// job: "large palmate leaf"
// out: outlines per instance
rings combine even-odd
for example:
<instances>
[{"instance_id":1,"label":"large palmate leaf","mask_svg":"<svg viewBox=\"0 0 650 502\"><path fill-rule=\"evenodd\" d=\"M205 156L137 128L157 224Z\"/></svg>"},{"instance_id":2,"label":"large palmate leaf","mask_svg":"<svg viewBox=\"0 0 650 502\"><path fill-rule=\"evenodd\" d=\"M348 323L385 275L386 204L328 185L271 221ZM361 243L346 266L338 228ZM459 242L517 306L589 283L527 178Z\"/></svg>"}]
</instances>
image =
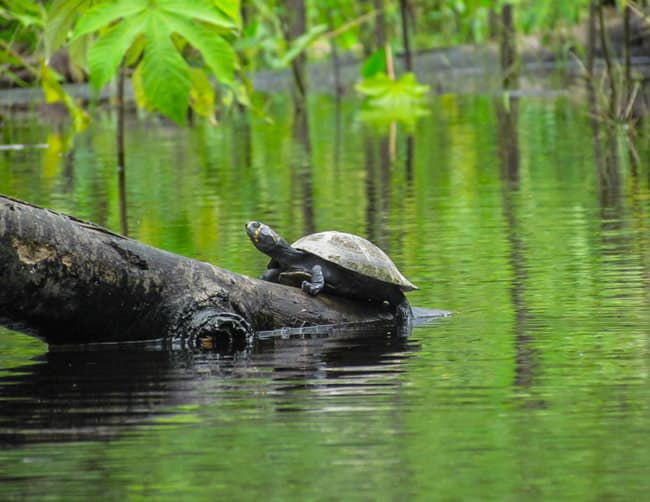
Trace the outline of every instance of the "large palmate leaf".
<instances>
[{"instance_id":1,"label":"large palmate leaf","mask_svg":"<svg viewBox=\"0 0 650 502\"><path fill-rule=\"evenodd\" d=\"M159 21L159 16L152 12L148 19L148 25L145 40L144 56L142 62L142 78L143 88L149 102L158 110L178 123L184 123L187 110L191 85L188 65L174 47L165 24Z\"/></svg>"},{"instance_id":2,"label":"large palmate leaf","mask_svg":"<svg viewBox=\"0 0 650 502\"><path fill-rule=\"evenodd\" d=\"M148 0L117 0L117 1L98 4L84 13L78 21L73 32L73 38L77 38L86 34L95 32L102 28L107 26L114 21L125 18L146 10L149 4Z\"/></svg>"},{"instance_id":3,"label":"large palmate leaf","mask_svg":"<svg viewBox=\"0 0 650 502\"><path fill-rule=\"evenodd\" d=\"M185 18L170 15L166 12L163 12L164 20L162 20L170 30L180 34L184 38L203 55L205 61L212 71L222 83L232 84L234 79L235 53L232 47L221 37L200 24L194 23Z\"/></svg>"},{"instance_id":4,"label":"large palmate leaf","mask_svg":"<svg viewBox=\"0 0 650 502\"><path fill-rule=\"evenodd\" d=\"M202 21L214 26L227 30L228 32L239 29L239 1L224 1L218 2L219 7L223 6L221 10L215 6L215 2L208 0L192 0L191 2L175 0L158 0L158 4L160 9L174 16L189 19L194 19ZM225 15L224 12L228 12L231 16ZM237 17L232 16L234 10Z\"/></svg>"},{"instance_id":5,"label":"large palmate leaf","mask_svg":"<svg viewBox=\"0 0 650 502\"><path fill-rule=\"evenodd\" d=\"M90 75L90 82L97 90L101 89L106 83L112 79L115 74L118 67L124 56L136 37L141 31L144 16L142 12L117 24L106 31L93 43L88 52L88 67Z\"/></svg>"},{"instance_id":6,"label":"large palmate leaf","mask_svg":"<svg viewBox=\"0 0 650 502\"><path fill-rule=\"evenodd\" d=\"M179 123L184 122L192 85L190 68L180 52L184 43L178 44L178 37L188 43L201 54L206 65L219 81L228 85L234 85L235 54L230 44L220 34L236 33L239 29L239 14L233 17L228 14L238 10L239 2L235 0L222 0L218 2L207 0L119 0L98 4L82 14L73 32L73 40L94 33L99 35L88 51L88 68L92 85L98 90L114 77L121 62L138 64L137 71L139 103L146 103L148 109L156 109Z\"/></svg>"},{"instance_id":7,"label":"large palmate leaf","mask_svg":"<svg viewBox=\"0 0 650 502\"><path fill-rule=\"evenodd\" d=\"M191 79L192 85L190 93L192 109L199 115L206 118L211 124L216 125L216 120L214 115L215 105L215 92L209 80L206 75L201 69L195 68L191 68Z\"/></svg>"}]
</instances>

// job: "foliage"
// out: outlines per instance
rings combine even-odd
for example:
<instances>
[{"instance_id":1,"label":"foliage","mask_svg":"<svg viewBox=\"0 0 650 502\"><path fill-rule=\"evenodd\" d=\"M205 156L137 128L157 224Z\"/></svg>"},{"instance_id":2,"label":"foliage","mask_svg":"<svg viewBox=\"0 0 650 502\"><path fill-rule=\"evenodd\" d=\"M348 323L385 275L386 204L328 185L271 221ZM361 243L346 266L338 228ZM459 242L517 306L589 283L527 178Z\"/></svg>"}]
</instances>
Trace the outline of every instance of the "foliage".
<instances>
[{"instance_id":1,"label":"foliage","mask_svg":"<svg viewBox=\"0 0 650 502\"><path fill-rule=\"evenodd\" d=\"M206 81L195 72L209 70L222 84L233 85L236 57L228 38L236 34L240 27L238 0L202 1L189 3L181 0L121 0L96 4L84 12L77 21L72 14L86 0L61 0L53 5L53 14L49 22L60 30L73 27L71 42L94 36L87 53L87 64L92 86L98 91L114 77L121 62L135 67L134 83L139 104L149 109L159 111L179 123L184 123L189 102L202 115L211 116L214 97ZM204 66L197 64L198 55L203 59ZM190 64L187 59L197 56ZM61 39L52 42L55 47Z\"/></svg>"},{"instance_id":2,"label":"foliage","mask_svg":"<svg viewBox=\"0 0 650 502\"><path fill-rule=\"evenodd\" d=\"M46 103L63 102L73 118L74 126L77 131L84 130L89 121L88 115L63 88L60 83L62 78L47 64L43 54L42 45L47 45L48 33L46 28L47 20L47 13L41 4L33 0L5 0L6 7L0 8L0 18L6 22L10 29L3 31L0 40L0 46L4 49L0 54L0 70L11 81L17 85L23 86L28 84L20 74L20 70L26 70L35 79L40 80Z\"/></svg>"},{"instance_id":3,"label":"foliage","mask_svg":"<svg viewBox=\"0 0 650 502\"><path fill-rule=\"evenodd\" d=\"M38 39L37 32L43 28L44 11L43 6L33 0L4 0L0 6L0 18L3 22L3 29L0 33L0 38L6 42L13 42L34 47L38 44Z\"/></svg>"},{"instance_id":4,"label":"foliage","mask_svg":"<svg viewBox=\"0 0 650 502\"><path fill-rule=\"evenodd\" d=\"M521 1L518 5L519 19L519 28L527 33L537 30L544 32L550 31L562 25L574 25L579 22L588 9L590 0L574 0L569 2L557 0L542 2L534 2L530 1L525 2Z\"/></svg>"},{"instance_id":5,"label":"foliage","mask_svg":"<svg viewBox=\"0 0 650 502\"><path fill-rule=\"evenodd\" d=\"M278 0L247 0L241 7L239 0L116 0L3 0L0 5L0 19L5 28L0 35L0 71L16 85L25 85L24 74L14 69L26 68L42 82L50 100L58 94L70 109L76 123L81 126L86 120L81 120L82 112L72 99L65 98L63 89L52 89L61 78L49 68L43 75L41 61L49 58L64 45L74 68L87 70L93 89L98 90L113 79L122 63L131 73L138 104L146 109L160 111L179 123L184 122L188 105L212 122L215 107L236 101L249 106L252 84L246 74L262 68L280 69L288 67L296 56L307 51L314 58L329 54L333 46L364 56L377 49L375 31L381 15L388 43L396 48L401 42L401 18L397 2L383 2L383 8L376 11L374 2L353 2L349 0L304 1L308 19L306 33L290 42L286 36L286 4ZM408 2L413 50L467 42L482 43L498 33L498 13L507 0L421 0ZM564 46L576 47L571 32L565 30L586 18L589 0L563 1L508 0L516 6L515 24L519 33L558 34ZM410 101L416 88L410 89L408 79L394 84L380 78L359 82L358 90L374 101L383 86L387 102L402 102L401 91ZM216 77L224 93L218 98L211 77ZM376 64L382 56L375 52L368 64ZM240 9L246 21L242 23Z\"/></svg>"},{"instance_id":6,"label":"foliage","mask_svg":"<svg viewBox=\"0 0 650 502\"><path fill-rule=\"evenodd\" d=\"M249 4L251 18L244 28L240 38L236 43L236 47L243 55L248 64L248 69L253 70L257 68L267 68L278 69L287 68L298 55L304 52L326 32L327 28L326 22L317 21L302 35L291 41L286 40L284 32L283 8L272 3L252 0Z\"/></svg>"},{"instance_id":7,"label":"foliage","mask_svg":"<svg viewBox=\"0 0 650 502\"><path fill-rule=\"evenodd\" d=\"M367 97L373 106L385 108L409 106L422 102L429 90L429 86L418 84L414 74L409 72L402 75L399 79L395 80L390 78L384 73L380 73L374 76L364 79L356 85L356 90Z\"/></svg>"},{"instance_id":8,"label":"foliage","mask_svg":"<svg viewBox=\"0 0 650 502\"><path fill-rule=\"evenodd\" d=\"M37 66L27 60L32 58L32 54L37 51L38 41L38 33L42 31L44 14L42 7L32 0L5 2L6 7L0 7L0 22L4 24L4 29L0 31L0 45L3 49L0 53L0 73L5 78L16 85L23 86L27 84L24 78L17 69L24 68L35 77L38 73Z\"/></svg>"},{"instance_id":9,"label":"foliage","mask_svg":"<svg viewBox=\"0 0 650 502\"><path fill-rule=\"evenodd\" d=\"M515 4L517 14L515 18L517 31L528 33L535 32L546 33L563 25L575 25L587 10L590 0L547 0L542 2L533 0L431 0L418 3L415 30L417 47L425 47L463 43L480 43L497 34L491 16L497 15L504 3Z\"/></svg>"},{"instance_id":10,"label":"foliage","mask_svg":"<svg viewBox=\"0 0 650 502\"><path fill-rule=\"evenodd\" d=\"M41 78L41 84L46 103L64 102L73 119L74 129L77 131L83 131L89 124L89 115L79 106L75 103L73 99L63 88L52 69L42 60L40 68Z\"/></svg>"},{"instance_id":11,"label":"foliage","mask_svg":"<svg viewBox=\"0 0 650 502\"><path fill-rule=\"evenodd\" d=\"M407 128L412 129L416 118L427 113L422 106L430 90L429 86L419 84L414 74L409 71L396 80L387 74L386 63L386 53L384 49L380 49L370 56L361 68L362 80L356 84L355 89L365 97L364 108L361 118L367 121L385 125L395 121L403 123Z\"/></svg>"}]
</instances>

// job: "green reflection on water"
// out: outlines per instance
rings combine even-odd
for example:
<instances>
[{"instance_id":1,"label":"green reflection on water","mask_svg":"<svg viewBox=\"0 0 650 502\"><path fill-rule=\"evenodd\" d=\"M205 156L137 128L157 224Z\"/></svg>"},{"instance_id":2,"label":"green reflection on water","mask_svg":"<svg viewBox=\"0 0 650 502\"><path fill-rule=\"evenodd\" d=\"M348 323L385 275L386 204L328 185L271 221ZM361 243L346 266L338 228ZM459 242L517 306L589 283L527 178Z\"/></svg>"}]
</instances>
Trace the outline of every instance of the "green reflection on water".
<instances>
[{"instance_id":1,"label":"green reflection on water","mask_svg":"<svg viewBox=\"0 0 650 502\"><path fill-rule=\"evenodd\" d=\"M310 106L311 165L304 163L304 149L294 141L287 100L278 97L272 105L273 124L254 119L184 130L153 122L132 122L127 139L129 224L135 238L166 249L210 261L241 273L258 275L268 262L247 242L242 223L254 218L264 220L293 240L308 228L345 230L368 236L387 249L407 276L421 288L408 296L415 305L453 309L455 317L415 331L408 347L388 347L371 357L368 346L337 351L314 344L283 353L283 346L273 346L236 361L187 362L164 373L141 371L136 378L150 378L155 399L117 389L104 365L97 369L106 386L84 390L96 398L89 405L71 383L81 383L85 373L51 373L70 378L70 393L60 400L43 391L62 414L98 415L98 426L110 432L103 441L34 444L1 450L2 492L9 498L44 500L84 496L102 498L328 500L404 500L632 499L646 496L650 413L649 343L650 263L649 149L647 141L636 144L641 162L631 163L621 138L594 143L592 124L584 107L566 97L522 99L513 104L517 116L504 116L500 98L444 96L434 99L430 115L419 119L411 140L398 126L395 143L359 122L356 102L314 98ZM12 142L49 143L50 149L0 153L0 191L119 229L112 123L107 117L73 140L30 119L10 124ZM1 330L0 376L45 351L41 342ZM113 430L111 412L132 425ZM149 413L137 418L129 408L144 406ZM46 375L52 360L38 367ZM28 365L20 373L31 383Z\"/></svg>"}]
</instances>

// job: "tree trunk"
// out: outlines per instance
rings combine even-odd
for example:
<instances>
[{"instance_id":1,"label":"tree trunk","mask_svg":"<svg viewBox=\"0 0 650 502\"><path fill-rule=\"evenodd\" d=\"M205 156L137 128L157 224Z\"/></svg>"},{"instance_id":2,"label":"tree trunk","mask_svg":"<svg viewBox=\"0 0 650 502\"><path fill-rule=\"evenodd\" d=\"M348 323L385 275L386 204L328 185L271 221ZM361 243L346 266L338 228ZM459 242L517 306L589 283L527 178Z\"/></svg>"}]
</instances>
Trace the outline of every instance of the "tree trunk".
<instances>
[{"instance_id":1,"label":"tree trunk","mask_svg":"<svg viewBox=\"0 0 650 502\"><path fill-rule=\"evenodd\" d=\"M413 72L413 61L410 44L409 26L408 19L409 11L408 4L408 0L400 0L400 10L402 31L404 58L404 67L406 72Z\"/></svg>"},{"instance_id":2,"label":"tree trunk","mask_svg":"<svg viewBox=\"0 0 650 502\"><path fill-rule=\"evenodd\" d=\"M610 96L609 117L614 120L618 114L616 112L618 104L618 92L614 72L614 68L609 46L603 10L603 0L601 0L598 5L597 15L598 15L600 37L602 50L606 65L608 79L610 87Z\"/></svg>"},{"instance_id":3,"label":"tree trunk","mask_svg":"<svg viewBox=\"0 0 650 502\"><path fill-rule=\"evenodd\" d=\"M596 45L596 39L597 7L596 3L600 0L591 0L589 3L589 13L587 27L586 58L586 67L587 77L589 80L593 79L594 64Z\"/></svg>"},{"instance_id":4,"label":"tree trunk","mask_svg":"<svg viewBox=\"0 0 650 502\"><path fill-rule=\"evenodd\" d=\"M623 15L623 46L624 72L622 96L622 104L626 103L632 93L631 62L631 40L630 25L631 9L629 5L625 4Z\"/></svg>"},{"instance_id":5,"label":"tree trunk","mask_svg":"<svg viewBox=\"0 0 650 502\"><path fill-rule=\"evenodd\" d=\"M300 289L249 278L212 265L150 247L86 222L0 195L0 321L12 328L35 335L51 344L140 341L161 339L185 341L209 336L214 339L248 338L256 331L319 325L374 322L392 323L392 315L380 306L324 295L312 298ZM248 245L247 239L242 236L242 245Z\"/></svg>"},{"instance_id":6,"label":"tree trunk","mask_svg":"<svg viewBox=\"0 0 650 502\"><path fill-rule=\"evenodd\" d=\"M501 39L500 48L503 85L505 89L511 89L517 87L518 75L518 71L516 55L516 44L514 20L514 6L508 2L502 5L501 16Z\"/></svg>"},{"instance_id":7,"label":"tree trunk","mask_svg":"<svg viewBox=\"0 0 650 502\"><path fill-rule=\"evenodd\" d=\"M287 11L285 23L286 24L285 35L287 42L291 43L306 32L306 15L305 0L290 0L286 6ZM293 75L292 92L295 109L303 109L306 107L307 85L306 70L307 58L304 50L291 61L291 67Z\"/></svg>"},{"instance_id":8,"label":"tree trunk","mask_svg":"<svg viewBox=\"0 0 650 502\"><path fill-rule=\"evenodd\" d=\"M385 27L386 23L384 8L384 0L373 0L374 8L376 12L375 23L375 50L386 47L387 40L386 31Z\"/></svg>"}]
</instances>

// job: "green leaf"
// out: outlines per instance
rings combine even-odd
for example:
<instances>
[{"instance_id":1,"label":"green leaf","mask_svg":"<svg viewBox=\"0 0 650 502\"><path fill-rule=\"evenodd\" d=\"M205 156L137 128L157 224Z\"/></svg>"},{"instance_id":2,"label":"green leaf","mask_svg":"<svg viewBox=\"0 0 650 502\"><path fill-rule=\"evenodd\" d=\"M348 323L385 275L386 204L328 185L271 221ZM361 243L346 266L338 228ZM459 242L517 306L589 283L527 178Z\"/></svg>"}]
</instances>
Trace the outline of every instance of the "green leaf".
<instances>
[{"instance_id":1,"label":"green leaf","mask_svg":"<svg viewBox=\"0 0 650 502\"><path fill-rule=\"evenodd\" d=\"M68 51L70 62L70 70L74 80L78 82L85 80L86 73L88 48L90 40L88 36L84 36L73 41L68 44Z\"/></svg>"},{"instance_id":2,"label":"green leaf","mask_svg":"<svg viewBox=\"0 0 650 502\"><path fill-rule=\"evenodd\" d=\"M294 59L301 53L306 50L308 46L324 32L327 31L327 25L322 24L314 27L299 37L293 40L289 49L283 57L277 62L281 67L288 66L291 62Z\"/></svg>"},{"instance_id":3,"label":"green leaf","mask_svg":"<svg viewBox=\"0 0 650 502\"><path fill-rule=\"evenodd\" d=\"M42 60L40 67L41 75L40 73L41 83L41 87L44 94L45 102L50 103L60 102L64 100L64 95L65 93L62 87L58 81L55 72Z\"/></svg>"},{"instance_id":4,"label":"green leaf","mask_svg":"<svg viewBox=\"0 0 650 502\"><path fill-rule=\"evenodd\" d=\"M153 108L147 99L142 80L142 63L140 63L135 69L132 75L131 82L132 82L133 92L136 103L138 107L149 111L153 109Z\"/></svg>"},{"instance_id":5,"label":"green leaf","mask_svg":"<svg viewBox=\"0 0 650 502\"><path fill-rule=\"evenodd\" d=\"M361 76L365 79L386 72L386 57L384 48L380 48L368 57L364 63L361 69Z\"/></svg>"},{"instance_id":6,"label":"green leaf","mask_svg":"<svg viewBox=\"0 0 650 502\"><path fill-rule=\"evenodd\" d=\"M430 111L426 105L412 105L405 107L384 108L365 104L360 110L358 116L361 121L371 126L383 134L392 123L397 122L403 126L407 131L411 133L415 131L417 120L421 117L429 115Z\"/></svg>"},{"instance_id":7,"label":"green leaf","mask_svg":"<svg viewBox=\"0 0 650 502\"><path fill-rule=\"evenodd\" d=\"M169 31L160 14L152 11L149 16L146 32L145 50L142 62L142 82L147 100L152 106L179 124L184 124L188 105L191 84L188 65L176 50L171 40Z\"/></svg>"},{"instance_id":8,"label":"green leaf","mask_svg":"<svg viewBox=\"0 0 650 502\"><path fill-rule=\"evenodd\" d=\"M236 99L239 104L248 108L252 108L252 105L248 89L243 83L239 83L232 87L234 94Z\"/></svg>"},{"instance_id":9,"label":"green leaf","mask_svg":"<svg viewBox=\"0 0 650 502\"><path fill-rule=\"evenodd\" d=\"M198 115L206 117L211 124L216 125L214 113L215 109L215 92L208 78L203 70L193 67L190 71L192 86L190 93L192 107Z\"/></svg>"},{"instance_id":10,"label":"green leaf","mask_svg":"<svg viewBox=\"0 0 650 502\"><path fill-rule=\"evenodd\" d=\"M18 21L24 27L28 28L32 27L41 28L44 26L45 16L45 10L41 5L33 0L21 0L17 1L5 0L2 2L8 8L0 8L0 18Z\"/></svg>"},{"instance_id":11,"label":"green leaf","mask_svg":"<svg viewBox=\"0 0 650 502\"><path fill-rule=\"evenodd\" d=\"M166 12L185 18L196 19L230 31L238 30L238 24L232 19L216 8L213 1L205 0L194 0L190 3L185 0L158 0L159 8Z\"/></svg>"},{"instance_id":12,"label":"green leaf","mask_svg":"<svg viewBox=\"0 0 650 502\"><path fill-rule=\"evenodd\" d=\"M380 96L388 92L390 88L395 83L384 73L380 73L368 78L364 78L363 80L356 84L355 89L362 94L372 97Z\"/></svg>"},{"instance_id":13,"label":"green leaf","mask_svg":"<svg viewBox=\"0 0 650 502\"><path fill-rule=\"evenodd\" d=\"M147 9L149 5L148 0L118 0L110 2L104 3L96 5L84 13L78 21L73 32L73 39L81 36L85 34L94 32L121 18L127 18L140 12Z\"/></svg>"},{"instance_id":14,"label":"green leaf","mask_svg":"<svg viewBox=\"0 0 650 502\"><path fill-rule=\"evenodd\" d=\"M91 83L96 90L101 89L114 76L121 61L131 44L143 27L143 22L148 13L143 13L125 20L116 25L99 37L91 47L88 53L88 64Z\"/></svg>"},{"instance_id":15,"label":"green leaf","mask_svg":"<svg viewBox=\"0 0 650 502\"><path fill-rule=\"evenodd\" d=\"M231 19L235 22L236 26L240 29L242 28L241 11L241 6L239 0L216 0L215 2L218 9L227 15Z\"/></svg>"},{"instance_id":16,"label":"green leaf","mask_svg":"<svg viewBox=\"0 0 650 502\"><path fill-rule=\"evenodd\" d=\"M145 40L144 34L140 33L135 39L127 51L124 57L124 62L125 66L131 66L136 64L139 60L144 50Z\"/></svg>"},{"instance_id":17,"label":"green leaf","mask_svg":"<svg viewBox=\"0 0 650 502\"><path fill-rule=\"evenodd\" d=\"M62 46L66 39L69 31L76 17L87 9L91 0L54 0L48 12L44 32L44 43L47 57L51 56L56 50Z\"/></svg>"},{"instance_id":18,"label":"green leaf","mask_svg":"<svg viewBox=\"0 0 650 502\"><path fill-rule=\"evenodd\" d=\"M62 102L65 104L73 120L75 130L79 132L84 130L88 126L90 119L88 115L82 108L77 105L71 96L67 94L57 79L55 72L43 61L41 61L40 69L41 85L47 103Z\"/></svg>"},{"instance_id":19,"label":"green leaf","mask_svg":"<svg viewBox=\"0 0 650 502\"><path fill-rule=\"evenodd\" d=\"M221 37L200 24L193 23L177 16L173 17L168 15L164 15L165 22L170 29L179 34L184 38L195 48L200 51L205 61L217 78L225 84L232 85L234 81L235 53L231 46Z\"/></svg>"},{"instance_id":20,"label":"green leaf","mask_svg":"<svg viewBox=\"0 0 650 502\"><path fill-rule=\"evenodd\" d=\"M367 96L373 106L379 107L394 108L402 106L410 106L423 100L426 96L429 90L428 86L418 84L413 73L406 73L398 80L391 80L384 74L379 74L367 79L362 80L355 87L357 91Z\"/></svg>"}]
</instances>

